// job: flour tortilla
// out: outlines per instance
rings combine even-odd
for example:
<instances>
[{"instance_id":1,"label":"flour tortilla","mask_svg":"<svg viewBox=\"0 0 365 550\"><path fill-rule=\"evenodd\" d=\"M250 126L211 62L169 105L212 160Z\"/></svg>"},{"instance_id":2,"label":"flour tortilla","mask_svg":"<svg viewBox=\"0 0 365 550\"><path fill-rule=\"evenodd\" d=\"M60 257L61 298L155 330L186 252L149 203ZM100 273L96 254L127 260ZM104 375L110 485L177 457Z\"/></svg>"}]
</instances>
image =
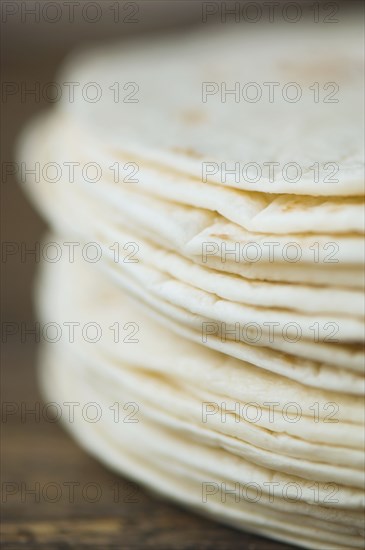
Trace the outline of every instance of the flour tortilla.
<instances>
[{"instance_id":1,"label":"flour tortilla","mask_svg":"<svg viewBox=\"0 0 365 550\"><path fill-rule=\"evenodd\" d=\"M336 269L337 265L341 266L354 264L364 265L364 241L362 237L340 236L309 236L297 235L288 237L267 235L259 235L248 232L236 225L217 218L212 225L204 229L200 234L193 237L186 245L188 254L202 256L204 249L203 244L210 245L210 249L205 255L214 255L221 258L221 262L251 263L245 258L253 258L253 263L294 263L299 266L303 263L316 264L323 264L329 269ZM317 242L323 256L316 261L314 251ZM249 245L253 250L243 250L244 245ZM270 252L269 243L276 245ZM223 242L226 248L223 251ZM238 259L233 260L236 254Z\"/></svg>"},{"instance_id":2,"label":"flour tortilla","mask_svg":"<svg viewBox=\"0 0 365 550\"><path fill-rule=\"evenodd\" d=\"M336 321L338 311L341 316L364 316L364 302L360 290L339 288L334 293L332 289L322 287L253 281L225 273L220 273L206 268L207 263L200 266L177 254L147 242L138 235L128 233L118 220L110 220L110 214L102 203L96 203L86 199L82 200L79 193L73 190L72 201L56 187L38 184L35 188L37 192L35 200L45 216L63 232L65 223L70 231L80 231L81 220L89 227L88 218L93 220L92 232L99 223L103 225L102 231L116 242L136 242L147 262L168 272L176 278L181 278L186 283L196 285L203 290L215 293L224 298L259 306L275 306L286 309L302 310L310 312L335 314L330 321ZM351 270L351 282L354 282L354 273L358 273L360 280L364 278L362 269L357 271ZM217 259L209 256L208 260L215 260L219 269L228 269ZM348 283L349 279L348 270L344 270L341 275ZM231 270L245 268L239 264L230 264ZM271 263L268 267L271 276L275 271L275 267ZM335 274L332 269L330 281L334 279L340 270L338 268ZM319 272L316 266L312 274L318 277ZM69 216L70 209L74 209L75 215ZM108 223L103 222L103 217L107 217ZM151 230L146 237L151 238ZM328 281L329 274L324 274ZM304 269L300 269L301 277ZM72 221L77 221L77 227ZM127 249L126 254L131 251Z\"/></svg>"},{"instance_id":3,"label":"flour tortilla","mask_svg":"<svg viewBox=\"0 0 365 550\"><path fill-rule=\"evenodd\" d=\"M303 358L276 352L271 349L248 345L241 341L229 340L223 341L219 335L213 334L204 342L206 346L245 361L310 385L328 388L338 389L338 384L345 384L343 389L352 393L363 393L363 386L364 380L363 376L348 376L347 370L362 373L363 359L361 353L350 353L346 356L347 364L335 354L331 355L329 364L318 362L318 353L316 361L309 361ZM152 314L162 322L172 327L174 331L198 343L202 343L201 329L202 325L202 319L190 314L186 310L157 299L146 292L130 278L120 271L116 271L114 266L102 264L101 265L117 284L130 293L148 307L152 309ZM333 370L333 366L342 367L343 371ZM342 380L337 379L338 374ZM322 349L318 346L318 352Z\"/></svg>"},{"instance_id":4,"label":"flour tortilla","mask_svg":"<svg viewBox=\"0 0 365 550\"><path fill-rule=\"evenodd\" d=\"M206 346L258 366L299 381L310 386L327 388L337 391L344 391L361 395L364 391L364 378L362 373L363 365L361 354L352 354L346 357L347 363L341 364L339 351L330 361L339 360L338 368L334 370L332 366L293 356L288 356L268 349L248 345L242 342L228 340L224 342L217 336L213 334L205 341ZM184 310L156 298L134 282L132 278L126 276L124 272L117 269L113 262L109 266L105 261L99 264L116 283L148 305L149 313L155 316L162 324L166 324L176 332L193 341L202 344L201 329L201 322ZM349 369L356 370L359 374L349 371ZM57 264L57 268L59 271L61 266ZM200 325L200 332L196 329ZM194 329L189 328L192 324ZM69 241L66 237L65 242Z\"/></svg>"},{"instance_id":5,"label":"flour tortilla","mask_svg":"<svg viewBox=\"0 0 365 550\"><path fill-rule=\"evenodd\" d=\"M191 469L172 467L173 473L166 483L166 472L171 471L171 461L167 463L166 459L159 463L150 453L146 453L146 448L144 444L142 454L137 444L121 446L111 442L116 440L108 435L96 425L82 422L77 417L76 422L67 426L74 434L84 447L100 458L107 464L118 471L123 471L173 498L204 509L201 498L201 474L196 478L193 473L194 478L200 480L198 492L192 491L191 476ZM62 366L62 361L55 361L54 357L52 362L45 361L42 371L42 381L48 397L62 402L62 397L69 399L71 394L73 398L79 400L84 394L85 387L82 382L83 389L80 394L80 385L74 384L69 385L69 378ZM248 521L251 529L257 527L256 515L251 512L257 508L251 502L247 511L251 516L247 517L245 512L246 508L243 503L239 506L233 506L228 495L228 501L222 507L222 499L215 501L218 506L212 508L212 499L206 507L221 520L230 521L244 529ZM332 540L330 532L334 529L337 533L339 543L342 537L330 522L326 522L325 531L326 535L322 534L317 525L316 535L321 541L325 535ZM361 541L357 535L353 536L348 534L348 529L344 528L344 536L347 532L346 549L353 546L358 547ZM271 507L271 514L268 509L263 523L259 522L260 528L269 525L272 529L272 519L268 520L266 515L271 516L276 513ZM165 483L161 483L161 476L155 474L160 471L155 465L160 463L161 471L165 472ZM309 547L317 548L322 547L317 538ZM181 487L176 482L182 475L184 482ZM303 533L303 527L290 527ZM306 524L305 516L301 515L302 523ZM349 525L354 522L349 514ZM291 526L295 525L295 521L290 521ZM262 513L257 515L257 519L262 517ZM135 438L136 432L130 431ZM127 436L129 430L123 430ZM261 512L265 511L265 507L261 507ZM144 460L147 455L150 461ZM198 495L194 500L192 495ZM312 517L312 526L315 521ZM308 548L308 544L306 539L305 544ZM341 545L337 548L346 548ZM313 508L320 510L319 506ZM57 387L58 393L54 393ZM128 425L124 424L123 429ZM286 511L286 521L288 516ZM138 427L142 426L141 422Z\"/></svg>"},{"instance_id":6,"label":"flour tortilla","mask_svg":"<svg viewBox=\"0 0 365 550\"><path fill-rule=\"evenodd\" d=\"M253 280L269 281L273 282L304 283L310 285L325 286L332 287L333 290L338 287L343 288L353 288L363 292L365 283L364 270L362 266L358 268L342 266L334 268L317 267L317 264L311 265L305 265L288 264L279 266L272 263L264 264L243 264L231 262L229 263L223 263L220 258L215 258L208 255L207 260L203 265L216 270L241 276ZM201 262L199 256L194 256L193 261Z\"/></svg>"},{"instance_id":7,"label":"flour tortilla","mask_svg":"<svg viewBox=\"0 0 365 550\"><path fill-rule=\"evenodd\" d=\"M218 218L210 211L173 204L148 197L138 196L138 201L135 193L124 190L117 202L115 197L109 196L110 212L110 219L117 222L122 214L128 225L139 234L153 239L158 244L166 248L183 252L188 242L194 259L199 262L199 256L193 256L201 251L196 251L196 239L201 239L204 232L209 234L209 227L213 227ZM295 264L282 261L263 265L216 261L212 267L225 271L242 274L251 278L282 280L293 282L307 282L360 287L364 285L363 266L358 263L363 247L362 237L343 237L335 239L323 236L319 239L325 247L331 242L341 245L337 254L344 260L357 262L351 268L351 276L349 272L350 267L335 263ZM86 185L82 181L79 185L67 183L74 199L78 187L84 188L89 196L92 191L100 200L106 198L100 185ZM313 251L309 247L316 246L317 239L298 235L296 241L306 248L304 257L307 261L312 259ZM48 186L34 183L26 188L35 195L36 201L40 200L39 192ZM32 140L29 136L21 157L34 160L34 153L29 149ZM65 180L52 185L53 194L59 187L67 187ZM212 260L218 260L213 256L208 256L208 265L212 265ZM273 241L271 237L267 237L265 242ZM286 243L292 242L292 237L288 237ZM256 235L253 240L261 241ZM280 237L274 236L274 243ZM284 258L279 253L279 260ZM215 238L216 247L219 241Z\"/></svg>"},{"instance_id":8,"label":"flour tortilla","mask_svg":"<svg viewBox=\"0 0 365 550\"><path fill-rule=\"evenodd\" d=\"M220 168L223 162L230 168L235 162L248 163L280 162L280 168L289 162L297 162L302 169L302 176L298 182L285 181L282 170L277 173L272 183L264 172L256 183L241 174L238 182L233 175L224 183L220 170L211 176L210 182L238 188L270 193L286 193L302 195L363 195L363 132L360 114L363 108L363 83L360 77L362 62L362 31L359 20L351 24L331 25L270 25L265 30L265 41L252 28L227 25L202 29L180 36L145 39L86 51L71 59L60 76L61 82L80 82L79 91L71 103L66 96L57 108L81 126L84 133L99 137L113 155L134 155L178 170L187 177L201 180L203 162L213 163ZM317 162L323 168L327 162L337 163L340 168L335 181L321 176L317 183L310 168ZM294 81L300 88L303 97L295 103L283 99L283 86ZM98 82L101 92L97 102L86 101L81 92L89 82ZM248 83L254 83L253 94L262 92L262 99L256 102L242 100L242 88ZM224 103L221 98L222 85L232 89L237 81L240 85L238 101L231 94ZM270 102L264 82L279 82L274 101ZM202 101L202 82L212 83L217 92ZM118 102L112 90L116 82L126 83L125 91L121 88ZM317 103L310 88L317 81L322 97ZM325 83L335 83L335 88L322 89ZM125 95L135 92L131 103ZM334 92L328 101L327 95Z\"/></svg>"},{"instance_id":9,"label":"flour tortilla","mask_svg":"<svg viewBox=\"0 0 365 550\"><path fill-rule=\"evenodd\" d=\"M273 372L277 373L311 386L358 394L362 394L364 390L364 378L362 372L363 364L360 356L353 355L347 358L348 363L342 364L334 370L332 366L293 356L285 355L266 348L260 348L248 345L243 342L231 341L222 342L220 338L213 334L205 343L206 346ZM130 277L126 277L120 269L115 269L115 264L106 265L106 261L99 264L112 279L130 293L146 303L149 314L158 319L160 323L165 324L177 333L195 342L202 344L201 332L187 327L195 322L194 317L182 309L157 299L137 285ZM62 274L61 263L56 263L57 272ZM349 368L360 371L358 375L348 370ZM65 237L64 242L70 241Z\"/></svg>"},{"instance_id":10,"label":"flour tortilla","mask_svg":"<svg viewBox=\"0 0 365 550\"><path fill-rule=\"evenodd\" d=\"M99 344L110 354L120 353L125 354L123 361L143 365L146 370L149 364L154 369L166 374L172 372L178 377L193 385L200 381L201 388L219 394L226 400L235 400L245 402L259 402L263 408L268 408L263 404L270 401L274 387L279 410L288 402L288 396L301 405L302 414L309 419L314 438L318 429L321 438L336 436L341 427L339 423L328 423L324 435L320 425L316 426L312 409L313 403L337 403L338 407L336 418L348 424L341 437L341 441L354 439L350 446L361 446L363 441L364 407L363 399L342 393L336 393L307 387L266 371L261 371L246 363L236 361L196 345L177 336L152 321L132 305L128 305L128 301L123 294L118 294L115 288L106 282L92 270L88 269L81 263L60 262L59 264L49 264L39 284L39 305L44 323L56 317L60 323L69 316L85 322L96 317L103 327L109 327L114 320L124 312L125 318L138 319L137 325L141 327L141 344L133 346L128 340L124 346L121 342L115 345L113 331L103 331L103 343ZM319 419L329 417L324 406L319 412ZM52 299L55 287L59 289L57 296ZM79 345L85 346L84 338L79 338ZM296 432L297 425L285 427ZM94 295L94 300L90 302L90 294ZM77 342L73 342L73 347L77 347Z\"/></svg>"},{"instance_id":11,"label":"flour tortilla","mask_svg":"<svg viewBox=\"0 0 365 550\"><path fill-rule=\"evenodd\" d=\"M152 243L135 235L123 227L121 223L113 225L104 222L99 218L102 228L98 228L109 242L130 243L136 242L139 250L136 257L142 260L148 265L161 270L176 279L231 301L259 306L271 307L317 314L331 314L335 320L338 315L342 317L364 317L363 293L353 289L337 288L335 292L331 288L268 282L262 281L253 281L226 273L218 273L177 254L156 246ZM126 260L130 255L130 250L123 248L120 252L121 259Z\"/></svg>"},{"instance_id":12,"label":"flour tortilla","mask_svg":"<svg viewBox=\"0 0 365 550\"><path fill-rule=\"evenodd\" d=\"M123 157L119 154L117 159L106 151L103 144L90 135L83 134L78 126L66 117L56 113L50 117L48 127L54 153L57 157L75 158L83 166L97 161L102 171L102 184L104 191L117 197L121 186L141 194L148 194L169 201L194 207L207 209L220 214L224 218L252 232L278 234L314 233L337 234L356 233L365 234L365 206L363 197L318 197L287 195L276 195L243 191L190 179L174 171L136 157ZM116 178L116 162L120 172ZM131 171L136 172L133 177L128 175Z\"/></svg>"},{"instance_id":13,"label":"flour tortilla","mask_svg":"<svg viewBox=\"0 0 365 550\"><path fill-rule=\"evenodd\" d=\"M271 342L268 336L261 341L263 345L288 353L301 355L303 357L308 357L315 360L318 359L329 362L333 362L338 365L345 361L351 364L357 361L357 365L364 358L362 353L352 349L343 349L336 346L336 354L333 354L333 349L330 345L319 343L292 342L282 341L282 339L278 342ZM226 322L226 318L222 319L216 315L212 317L212 313L209 309L192 310L193 312L205 315L200 321L200 328L195 320L195 327L201 331L203 323L208 322L212 319L221 322ZM363 335L363 327L360 321L358 324L357 334L352 325L343 321L342 326L348 328L348 332L355 341L360 339ZM336 327L335 330L337 330L337 323L330 319L322 323L327 331L328 323ZM181 290L185 286L180 284L180 292L175 293L175 305L181 305L181 302L176 304L176 297L181 300L182 291ZM307 333L303 337L312 337L309 326L313 326L312 321L308 319ZM292 318L289 314L287 318L284 313L281 317L285 318L284 327L287 322L292 322ZM237 316L233 321L233 323L242 316L242 309L240 314L238 310ZM195 291L195 294L198 294L197 302L198 306L200 302L199 295L199 291ZM328 332L323 333L324 338L328 338ZM277 317L273 314L274 322L277 322ZM341 342L341 325L340 327L339 339ZM265 314L262 321L267 322ZM143 272L141 264L138 268ZM253 341L249 336L249 344ZM204 292L200 291L200 296ZM58 203L53 201L56 206ZM281 316L279 311L278 317ZM146 275L148 277L148 270ZM72 195L75 197L75 193Z\"/></svg>"},{"instance_id":14,"label":"flour tortilla","mask_svg":"<svg viewBox=\"0 0 365 550\"><path fill-rule=\"evenodd\" d=\"M152 287L152 291L159 294L162 298L186 308L191 311L222 322L233 323L237 322L244 323L255 322L259 323L264 332L270 330L263 323L280 322L283 327L288 323L295 323L301 327L302 337L313 341L314 336L313 327L313 318L299 313L274 309L245 307L239 304L225 300L217 300L216 295L197 289L194 285L181 282L163 272L155 259L152 265L145 264L144 257L145 248L140 249L141 244L137 238L138 253L133 256L134 261L129 264L130 248L126 247L121 253L120 261L123 265L121 267L139 280ZM364 337L364 320L342 318L336 315L317 315L316 320L319 325L319 338L321 342L330 341L331 333L335 333L332 339L339 342L354 341L361 341ZM100 220L94 221L92 229L94 236L103 248L105 255L115 259L115 250L108 246L108 242L121 242L120 233L108 227L108 223ZM136 237L131 234L129 242L136 243ZM83 223L79 213L77 221L79 226ZM95 220L94 214L90 212L89 217ZM156 252L156 248L150 253L151 257ZM105 230L109 236L102 237ZM83 232L87 235L87 224ZM60 206L58 200L56 205ZM123 256L127 258L125 262Z\"/></svg>"},{"instance_id":15,"label":"flour tortilla","mask_svg":"<svg viewBox=\"0 0 365 550\"><path fill-rule=\"evenodd\" d=\"M343 440L337 446L333 438L329 444L318 431L318 442L314 441L316 434L311 431L310 424L306 418L300 425L310 429L301 429L299 438L293 429L288 430L280 418L280 413L275 416L277 422L264 422L260 425L234 413L224 414L228 407L226 401L221 401L222 397L215 395L215 401L203 401L202 397L196 396L197 391L191 382L186 383L180 375L175 379L175 370L168 374L149 364L146 370L134 358L130 359L123 354L116 357L108 350L90 357L86 350L78 346L74 353L82 362L89 365L95 380L100 377L98 365L103 364L103 377L110 379L111 387L120 386L129 391L137 402L143 401L145 407L149 406L148 417L183 434L189 433L192 438L208 445L215 444L238 456L244 456L245 447L242 448L242 441L273 453L303 460L307 465L311 462L340 466L344 466L350 470L362 471L363 463L363 454L361 449L343 446ZM218 405L213 410L215 414L207 415L206 423L202 419L202 403ZM315 475L323 475L323 471L316 471ZM325 475L330 476L330 471L326 470ZM175 383L179 379L179 388ZM104 381L105 389L108 383ZM238 407L233 407L233 412ZM267 410L263 410L264 416Z\"/></svg>"},{"instance_id":16,"label":"flour tortilla","mask_svg":"<svg viewBox=\"0 0 365 550\"><path fill-rule=\"evenodd\" d=\"M197 451L200 456L200 464L207 466L210 462L216 475L222 474L233 480L242 481L242 477L247 482L247 475L254 476L261 482L266 473L265 459L269 469L277 472L277 480L286 478L286 474L292 476L301 471L303 475L298 482L303 486L303 498L310 500L307 481L317 480L327 482L338 482L339 498L330 503L330 507L341 507L343 502L348 498L351 493L352 489L348 490L349 486L355 488L354 493L359 502L361 498L361 492L355 490L363 487L361 480L361 470L356 471L322 464L318 462L312 463L302 459L296 460L281 455L277 456L273 453L269 453L241 442L241 456L233 456L222 449L217 450L216 442L195 439L191 440L190 433L185 437L175 432L175 412L173 408L165 416L164 421L156 423L162 430L166 430L167 418L170 418L170 427L171 433L169 445L173 447L173 451L170 455L169 459L175 459L179 456L188 454L182 450L184 440L188 440L192 447L196 444L200 445L204 443L202 452ZM133 370L125 373L123 364L120 379L113 378L114 385L101 373L95 362L96 369L86 369L84 375L85 384L92 388L95 399L101 399L105 396L102 408L106 410L108 403L113 403L125 391L128 396L128 402L136 402L139 406L138 413L138 421L144 426L138 430L144 431L145 427L154 431L153 414L156 408L148 404L143 398L138 401L134 401L133 384L134 374ZM159 441L158 432L152 444L155 455L161 453L163 446ZM325 484L320 483L321 504L325 504L328 499ZM113 432L114 419L109 416L109 431ZM243 474L238 475L239 468L248 470ZM121 392L112 391L121 384ZM150 380L146 379L144 382L145 388ZM190 428L196 425L191 421ZM127 382L124 387L125 374ZM136 377L134 384L139 383ZM164 402L164 396L159 398ZM323 472L327 468L327 475ZM160 419L165 415L160 414ZM185 458L186 463L190 460Z\"/></svg>"},{"instance_id":17,"label":"flour tortilla","mask_svg":"<svg viewBox=\"0 0 365 550\"><path fill-rule=\"evenodd\" d=\"M175 379L172 372L166 380L161 379L161 373L153 370L147 376L143 369L134 367L130 368L119 362L114 367L118 367L119 377L117 372L112 374L111 369L106 366L110 363L106 357L91 357L87 353L79 356L82 362L89 364L92 371L90 378L96 388L104 388L111 400L116 399L116 395L111 388L120 387L129 391L136 403L143 403L143 410L146 418L153 419L156 414L156 408L161 411L157 418L158 423L165 425L169 423L174 432L179 431L179 422L175 418L185 418L185 430L190 437L195 430L195 439L209 446L217 447L217 441L226 450L255 464L267 467L287 474L296 475L306 479L324 482L333 482L359 488L364 488L363 469L329 463L327 457L332 454L333 447L322 443L321 461L315 454L310 461L302 457L287 456L281 449L277 452L267 451L266 447L257 446L257 438L253 438L255 443L248 442L243 436L244 428L240 429L241 421L235 434L233 422L226 432L226 421L222 422L220 428L216 428L221 434L220 439L209 424L202 424L201 414L201 400L195 401L194 386L182 384L180 378ZM301 428L299 433L301 438L305 437L305 422L300 422ZM307 439L302 439L302 446L308 451L312 443L308 444ZM280 435L280 429L286 430L278 422L273 431ZM219 402L219 398L215 395L211 403ZM104 364L105 370L100 374L100 364ZM232 445L233 438L226 435L236 438L237 446ZM176 387L176 383L181 384L181 392ZM265 429L269 430L273 425L268 423ZM195 403L195 414L191 413ZM231 408L231 403L227 402L227 407Z\"/></svg>"},{"instance_id":18,"label":"flour tortilla","mask_svg":"<svg viewBox=\"0 0 365 550\"><path fill-rule=\"evenodd\" d=\"M127 202L126 208L130 208L133 214L139 211L139 206L144 215L148 209L149 213L145 222L145 229L149 228L149 223L162 239L166 237L167 231L172 231L171 239L173 247L185 245L188 252L194 255L200 255L202 242L216 243L221 250L222 241L226 243L227 250L231 251L235 243L242 245L249 243L256 243L260 250L259 258L253 262L258 262L310 264L317 263L317 269L323 263L326 268L335 268L338 264L343 265L351 264L364 265L364 239L362 235L304 235L298 234L294 236L263 234L258 235L227 221L221 216L208 212L204 209L191 207L143 195L136 191L137 185L131 188L119 184L108 200L113 203L119 198L118 205L122 202ZM104 186L87 184L81 181L84 191L95 192L102 197L104 193ZM297 255L291 251L286 253L285 246L294 242L301 250L301 254L297 262L292 262L292 257ZM59 161L63 158L62 151L50 149L48 154L54 154ZM318 243L321 254L319 261L315 258L314 243ZM72 148L63 153L70 163ZM245 206L248 211L254 209L254 205L248 201ZM273 251L264 243L274 243L278 245ZM71 188L72 184L64 178L58 183L68 184ZM336 245L336 249L325 247L332 243ZM241 253L238 262L251 262L241 258ZM249 259L252 255L252 250L246 254ZM137 215L137 220L143 220L141 214ZM81 160L75 157L74 162ZM227 261L231 261L231 253Z\"/></svg>"},{"instance_id":19,"label":"flour tortilla","mask_svg":"<svg viewBox=\"0 0 365 550\"><path fill-rule=\"evenodd\" d=\"M139 269L133 269L133 275L127 274L127 269L119 270L113 260L99 265L107 270L124 289L130 291L165 315L172 318L196 331L198 340L209 346L210 336L217 337L221 342L223 351L225 348L225 344L229 341L248 344L252 347L259 347L263 346L280 352L314 360L339 367L346 365L350 369L362 372L364 361L364 353L361 345L351 346L309 341L302 339L295 341L288 341L291 337L287 338L279 332L278 336L258 331L259 339L255 345L254 341L257 337L255 329L245 332L244 326L222 325L222 322L199 314L186 308L182 295L174 292L172 296L162 298L156 291L154 296L150 291L154 289L153 282L154 272L139 264L135 264ZM148 281L152 278L152 284Z\"/></svg>"},{"instance_id":20,"label":"flour tortilla","mask_svg":"<svg viewBox=\"0 0 365 550\"><path fill-rule=\"evenodd\" d=\"M75 374L75 388L77 388L76 382L80 379L81 387L78 391L81 398L83 392L89 391L88 400L78 399L77 402L88 402L92 401L100 405L102 424L102 429L111 432L112 425L119 433L119 437L127 444L129 435L134 438L139 433L144 433L142 439L146 444L150 438L145 432L145 425L153 432L157 432L154 437L158 440L158 430L166 430L165 426L158 428L153 426L154 422L147 418L150 410L143 401L133 402L134 396L130 392L130 384L125 388L118 385L113 388L118 388L119 402L134 403L139 407L134 407L133 418L136 422L116 422L112 414L107 414L109 404L113 404L117 394L106 381L99 369L95 377L95 370L90 370L88 364L68 353L59 349L54 356L59 365L59 370L63 373L69 369L68 364L74 365L73 369ZM252 475L260 482L273 480L282 482L295 481L301 486L303 493L297 498L301 501L318 504L328 508L354 510L364 507L364 496L361 490L343 485L338 486L337 498L328 498L329 491L326 483L318 482L318 494L314 495L310 485L313 480L281 473L275 469L273 462L269 468L255 463L247 462L241 457L231 455L223 450L214 451L214 445L212 450L209 446L212 457L221 455L221 473L226 472L227 479L233 474L240 481ZM42 364L44 369L49 365L51 369L56 360L48 356L50 350L46 350ZM176 440L176 448L189 438L175 435L171 429L170 441ZM247 470L239 475L237 468L247 464ZM151 454L151 461L157 452L158 444L156 440L156 446ZM227 460L232 470L229 474L226 470ZM79 410L74 417L80 416ZM206 455L203 448L201 455ZM256 448L252 447L252 451L254 454ZM83 423L88 422L82 417ZM192 448L195 442L191 441ZM57 403L62 404L59 399ZM153 442L148 444L153 446ZM206 464L203 459L202 464ZM269 492L266 487L265 492ZM207 463L211 462L208 458ZM62 378L61 374L57 376Z\"/></svg>"}]
</instances>

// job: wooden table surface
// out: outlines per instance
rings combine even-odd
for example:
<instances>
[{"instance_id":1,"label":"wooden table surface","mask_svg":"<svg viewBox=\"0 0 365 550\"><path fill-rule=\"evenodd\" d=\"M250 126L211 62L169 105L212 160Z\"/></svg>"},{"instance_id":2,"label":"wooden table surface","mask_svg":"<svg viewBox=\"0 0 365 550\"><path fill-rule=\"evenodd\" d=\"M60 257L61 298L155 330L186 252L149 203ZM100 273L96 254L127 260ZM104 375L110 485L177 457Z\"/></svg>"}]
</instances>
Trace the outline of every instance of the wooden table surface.
<instances>
[{"instance_id":1,"label":"wooden table surface","mask_svg":"<svg viewBox=\"0 0 365 550\"><path fill-rule=\"evenodd\" d=\"M116 475L101 465L81 449L57 423L50 422L40 414L38 419L30 410L42 405L35 374L36 352L35 345L19 343L15 345L8 343L3 348L2 400L4 409L7 405L8 415L3 414L1 427L2 445L2 548L11 549L21 548L34 549L98 548L187 550L202 549L288 550L293 547L222 526L178 507L152 494L135 484ZM92 502L96 490L95 483L100 497L98 502ZM74 498L70 489L72 483L74 488Z\"/></svg>"}]
</instances>

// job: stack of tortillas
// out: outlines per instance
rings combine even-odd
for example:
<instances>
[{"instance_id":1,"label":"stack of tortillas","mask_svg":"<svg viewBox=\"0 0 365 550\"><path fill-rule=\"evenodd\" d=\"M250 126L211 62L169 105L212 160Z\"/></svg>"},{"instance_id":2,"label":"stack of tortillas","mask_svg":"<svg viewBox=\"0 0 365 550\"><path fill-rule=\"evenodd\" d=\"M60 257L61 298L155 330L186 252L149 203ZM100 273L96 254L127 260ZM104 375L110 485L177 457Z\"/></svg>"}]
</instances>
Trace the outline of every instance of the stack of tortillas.
<instances>
[{"instance_id":1,"label":"stack of tortillas","mask_svg":"<svg viewBox=\"0 0 365 550\"><path fill-rule=\"evenodd\" d=\"M264 35L239 27L212 28L79 54L71 60L62 78L72 90L51 113L41 117L24 134L19 153L26 188L56 233L43 244L44 267L38 284L38 303L45 334L61 326L44 346L42 377L46 398L63 406L65 424L83 445L111 467L176 500L234 526L310 548L340 549L363 548L364 538L364 206L362 160L362 131L361 42L356 27L343 25L267 28ZM93 403L97 414L93 421L76 408L72 421L66 413L68 402Z\"/></svg>"}]
</instances>

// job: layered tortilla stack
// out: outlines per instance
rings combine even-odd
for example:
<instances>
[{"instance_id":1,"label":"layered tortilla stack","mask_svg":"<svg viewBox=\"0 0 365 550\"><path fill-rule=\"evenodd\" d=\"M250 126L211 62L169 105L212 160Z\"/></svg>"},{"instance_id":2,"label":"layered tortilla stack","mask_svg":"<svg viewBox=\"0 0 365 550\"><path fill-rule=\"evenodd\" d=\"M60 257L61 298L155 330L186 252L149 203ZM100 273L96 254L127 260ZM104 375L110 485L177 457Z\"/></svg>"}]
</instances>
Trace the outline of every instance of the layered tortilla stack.
<instances>
[{"instance_id":1,"label":"layered tortilla stack","mask_svg":"<svg viewBox=\"0 0 365 550\"><path fill-rule=\"evenodd\" d=\"M84 251L92 242L98 253L94 260L79 254L72 262L64 252L57 262L46 261L38 285L39 312L43 324L78 322L80 327L96 322L101 332L93 338L80 335L44 345L41 377L47 399L58 402L98 403L104 414L92 423L79 414L67 426L81 444L111 467L174 499L235 526L309 548L343 549L363 547L364 479L364 211L361 120L362 102L360 43L356 25L336 27L266 29L264 43L260 33L230 27L118 45L75 56L66 67L62 82L75 83L73 99L63 99L52 112L39 118L24 134L19 155L25 167L40 163L40 177L28 173L25 186L55 233L47 240L65 251L65 243L77 243ZM118 403L130 413L126 422L106 414Z\"/></svg>"}]
</instances>

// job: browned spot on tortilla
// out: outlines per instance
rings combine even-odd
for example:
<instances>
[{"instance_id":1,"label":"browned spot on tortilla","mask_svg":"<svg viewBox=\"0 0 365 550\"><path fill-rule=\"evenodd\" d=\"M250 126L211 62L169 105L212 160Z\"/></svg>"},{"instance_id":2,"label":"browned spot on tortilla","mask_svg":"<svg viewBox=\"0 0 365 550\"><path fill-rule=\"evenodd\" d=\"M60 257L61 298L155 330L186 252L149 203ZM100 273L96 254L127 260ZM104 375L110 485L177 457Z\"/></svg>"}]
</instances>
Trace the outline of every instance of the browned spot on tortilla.
<instances>
[{"instance_id":1,"label":"browned spot on tortilla","mask_svg":"<svg viewBox=\"0 0 365 550\"><path fill-rule=\"evenodd\" d=\"M297 201L291 201L285 204L281 205L281 210L282 212L286 212L298 209L298 205L302 211L304 209L303 206L303 205L299 200Z\"/></svg>"},{"instance_id":2,"label":"browned spot on tortilla","mask_svg":"<svg viewBox=\"0 0 365 550\"><path fill-rule=\"evenodd\" d=\"M190 125L194 125L199 124L205 121L206 120L206 116L204 112L199 110L195 110L191 109L193 110L188 110L181 113L181 117L184 122Z\"/></svg>"},{"instance_id":3,"label":"browned spot on tortilla","mask_svg":"<svg viewBox=\"0 0 365 550\"><path fill-rule=\"evenodd\" d=\"M217 238L223 240L230 240L231 237L227 234L212 234L211 237L213 238Z\"/></svg>"},{"instance_id":4,"label":"browned spot on tortilla","mask_svg":"<svg viewBox=\"0 0 365 550\"><path fill-rule=\"evenodd\" d=\"M342 209L344 204L356 204L356 203L347 201L342 198L332 198L329 200L321 200L317 198L313 197L306 197L303 201L300 199L295 200L291 200L287 203L280 206L282 212L287 212L299 209L299 211L302 211L317 207L323 207L332 212L336 212Z\"/></svg>"},{"instance_id":5,"label":"browned spot on tortilla","mask_svg":"<svg viewBox=\"0 0 365 550\"><path fill-rule=\"evenodd\" d=\"M174 147L170 149L172 152L185 155L194 158L199 159L203 158L203 155L190 148L184 149L185 148Z\"/></svg>"},{"instance_id":6,"label":"browned spot on tortilla","mask_svg":"<svg viewBox=\"0 0 365 550\"><path fill-rule=\"evenodd\" d=\"M295 81L301 80L311 82L317 80L321 82L326 81L336 81L345 79L350 77L352 73L356 72L358 69L358 64L356 61L352 61L344 57L340 59L332 60L331 58L323 56L313 61L299 63L286 60L280 63L280 69ZM327 93L332 91L330 88Z\"/></svg>"}]
</instances>

